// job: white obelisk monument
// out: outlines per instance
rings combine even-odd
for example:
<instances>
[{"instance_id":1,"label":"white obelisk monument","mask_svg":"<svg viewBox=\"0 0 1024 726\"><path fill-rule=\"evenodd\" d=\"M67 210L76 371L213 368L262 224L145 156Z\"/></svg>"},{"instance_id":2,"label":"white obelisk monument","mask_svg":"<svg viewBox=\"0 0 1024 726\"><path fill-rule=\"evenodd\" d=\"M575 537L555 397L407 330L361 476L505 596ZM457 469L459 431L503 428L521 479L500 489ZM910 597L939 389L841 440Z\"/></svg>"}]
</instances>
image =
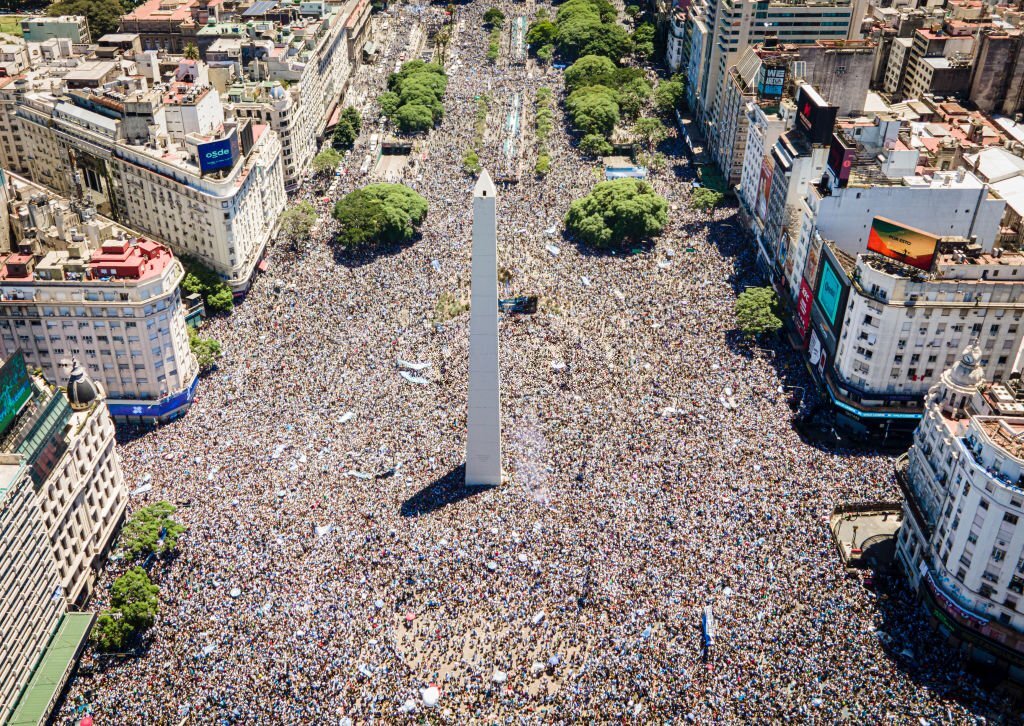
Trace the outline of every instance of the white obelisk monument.
<instances>
[{"instance_id":1,"label":"white obelisk monument","mask_svg":"<svg viewBox=\"0 0 1024 726\"><path fill-rule=\"evenodd\" d=\"M486 169L481 172L473 193L471 304L469 350L468 435L465 480L466 486L498 486L501 480L500 399L498 355L498 304L496 230L496 189Z\"/></svg>"}]
</instances>

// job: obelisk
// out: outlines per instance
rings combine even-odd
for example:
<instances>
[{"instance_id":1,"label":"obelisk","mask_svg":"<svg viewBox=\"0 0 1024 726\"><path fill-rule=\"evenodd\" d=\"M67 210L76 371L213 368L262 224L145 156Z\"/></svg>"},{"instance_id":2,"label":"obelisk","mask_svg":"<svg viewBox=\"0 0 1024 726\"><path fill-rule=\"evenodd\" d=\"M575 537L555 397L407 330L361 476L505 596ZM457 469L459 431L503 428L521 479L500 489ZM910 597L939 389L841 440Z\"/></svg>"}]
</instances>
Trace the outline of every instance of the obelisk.
<instances>
[{"instance_id":1,"label":"obelisk","mask_svg":"<svg viewBox=\"0 0 1024 726\"><path fill-rule=\"evenodd\" d=\"M498 300L496 234L496 189L486 169L481 172L473 193L471 304L469 349L468 434L465 479L466 486L498 486L501 480L500 395L498 356Z\"/></svg>"}]
</instances>

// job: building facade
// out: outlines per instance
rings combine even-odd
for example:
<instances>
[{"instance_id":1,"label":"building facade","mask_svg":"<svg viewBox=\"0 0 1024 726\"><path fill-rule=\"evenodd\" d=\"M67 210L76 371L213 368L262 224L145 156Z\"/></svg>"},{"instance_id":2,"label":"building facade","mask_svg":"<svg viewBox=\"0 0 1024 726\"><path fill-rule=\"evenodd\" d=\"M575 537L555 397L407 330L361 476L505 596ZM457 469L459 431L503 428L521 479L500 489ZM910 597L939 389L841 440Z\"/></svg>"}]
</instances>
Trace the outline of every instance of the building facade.
<instances>
[{"instance_id":1,"label":"building facade","mask_svg":"<svg viewBox=\"0 0 1024 726\"><path fill-rule=\"evenodd\" d=\"M902 524L897 540L897 560L931 622L951 644L975 660L1017 682L1024 683L1024 525L1020 524L1024 516L1024 452L1020 443L1024 425L1024 401L1018 379L1007 385L987 383L980 361L984 353L971 344L929 391L921 423L915 432L913 447L897 462L897 477L905 495Z\"/></svg>"}]
</instances>

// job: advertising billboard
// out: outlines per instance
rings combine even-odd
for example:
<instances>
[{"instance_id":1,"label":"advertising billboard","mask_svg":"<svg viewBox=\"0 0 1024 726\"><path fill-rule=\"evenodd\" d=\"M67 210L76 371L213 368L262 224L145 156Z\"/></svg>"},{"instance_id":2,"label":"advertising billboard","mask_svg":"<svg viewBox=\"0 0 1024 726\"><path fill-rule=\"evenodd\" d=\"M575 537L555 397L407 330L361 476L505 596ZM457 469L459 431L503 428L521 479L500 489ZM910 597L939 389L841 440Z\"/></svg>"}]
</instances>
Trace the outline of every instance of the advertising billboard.
<instances>
[{"instance_id":1,"label":"advertising billboard","mask_svg":"<svg viewBox=\"0 0 1024 726\"><path fill-rule=\"evenodd\" d=\"M820 278L817 289L816 300L830 326L835 330L838 315L840 311L840 304L843 298L844 286L840 280L840 276L827 257L823 260Z\"/></svg>"},{"instance_id":2,"label":"advertising billboard","mask_svg":"<svg viewBox=\"0 0 1024 726\"><path fill-rule=\"evenodd\" d=\"M232 130L226 138L197 145L197 150L199 161L200 170L203 174L219 170L232 168L239 155L239 148L236 130Z\"/></svg>"},{"instance_id":3,"label":"advertising billboard","mask_svg":"<svg viewBox=\"0 0 1024 726\"><path fill-rule=\"evenodd\" d=\"M762 163L755 213L762 223L766 222L772 182L774 172L774 163L771 155L766 155Z\"/></svg>"},{"instance_id":4,"label":"advertising billboard","mask_svg":"<svg viewBox=\"0 0 1024 726\"><path fill-rule=\"evenodd\" d=\"M4 434L10 424L31 396L32 390L30 380L22 352L19 350L0 367L0 434Z\"/></svg>"},{"instance_id":5,"label":"advertising billboard","mask_svg":"<svg viewBox=\"0 0 1024 726\"><path fill-rule=\"evenodd\" d=\"M843 187L847 186L856 152L856 148L850 147L837 135L833 134L830 150L827 162L828 169L835 179L838 186Z\"/></svg>"},{"instance_id":6,"label":"advertising billboard","mask_svg":"<svg viewBox=\"0 0 1024 726\"><path fill-rule=\"evenodd\" d=\"M838 107L828 105L822 97L807 84L800 86L797 97L797 126L802 129L812 144L826 144L830 143L834 130Z\"/></svg>"},{"instance_id":7,"label":"advertising billboard","mask_svg":"<svg viewBox=\"0 0 1024 726\"><path fill-rule=\"evenodd\" d=\"M939 237L930 233L903 225L882 217L875 217L872 222L867 246L869 250L914 267L924 270L930 270L934 258Z\"/></svg>"},{"instance_id":8,"label":"advertising billboard","mask_svg":"<svg viewBox=\"0 0 1024 726\"><path fill-rule=\"evenodd\" d=\"M780 98L783 94L786 81L787 69L787 65L775 66L770 66L767 64L762 64L758 78L758 94L763 98Z\"/></svg>"},{"instance_id":9,"label":"advertising billboard","mask_svg":"<svg viewBox=\"0 0 1024 726\"><path fill-rule=\"evenodd\" d=\"M796 323L798 331L802 340L806 340L811 318L812 297L813 297L809 284L804 278L801 282L797 305L797 312Z\"/></svg>"}]
</instances>

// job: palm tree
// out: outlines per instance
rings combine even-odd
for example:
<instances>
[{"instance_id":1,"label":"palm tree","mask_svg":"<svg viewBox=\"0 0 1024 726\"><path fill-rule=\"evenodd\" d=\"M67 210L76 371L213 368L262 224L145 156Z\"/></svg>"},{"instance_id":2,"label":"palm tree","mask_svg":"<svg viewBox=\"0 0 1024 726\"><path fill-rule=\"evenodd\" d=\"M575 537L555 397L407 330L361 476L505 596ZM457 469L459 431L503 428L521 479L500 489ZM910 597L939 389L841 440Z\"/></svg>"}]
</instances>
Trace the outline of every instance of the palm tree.
<instances>
[{"instance_id":1,"label":"palm tree","mask_svg":"<svg viewBox=\"0 0 1024 726\"><path fill-rule=\"evenodd\" d=\"M190 42L185 47L183 53L185 59L194 60L199 60L199 49L195 44Z\"/></svg>"}]
</instances>

